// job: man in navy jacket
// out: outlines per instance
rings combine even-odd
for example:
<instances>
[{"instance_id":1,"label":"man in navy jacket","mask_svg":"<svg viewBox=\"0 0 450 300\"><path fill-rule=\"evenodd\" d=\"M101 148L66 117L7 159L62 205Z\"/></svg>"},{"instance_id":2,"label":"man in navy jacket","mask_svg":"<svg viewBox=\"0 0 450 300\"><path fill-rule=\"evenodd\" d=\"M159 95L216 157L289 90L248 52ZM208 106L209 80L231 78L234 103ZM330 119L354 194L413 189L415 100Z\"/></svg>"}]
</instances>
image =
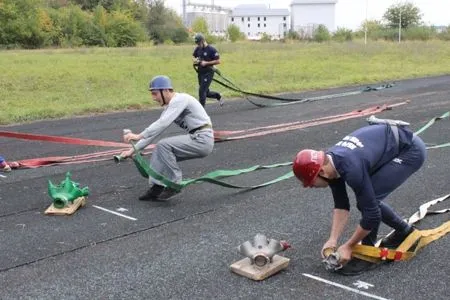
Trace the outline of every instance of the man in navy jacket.
<instances>
[{"instance_id":1,"label":"man in navy jacket","mask_svg":"<svg viewBox=\"0 0 450 300\"><path fill-rule=\"evenodd\" d=\"M206 102L206 98L213 98L219 101L220 106L222 106L223 102L221 94L217 92L209 90L209 88L214 76L214 66L220 64L220 57L218 51L212 46L207 43L203 35L199 33L197 33L194 38L194 40L197 45L193 52L193 60L198 74L199 92L199 100L203 107L205 106Z\"/></svg>"},{"instance_id":2,"label":"man in navy jacket","mask_svg":"<svg viewBox=\"0 0 450 300\"><path fill-rule=\"evenodd\" d=\"M338 271L344 275L357 275L371 268L373 264L357 258L352 258L352 247L360 242L365 245L375 245L378 231L381 221L395 230L394 234L382 241L382 247L395 248L415 229L407 223L383 200L410 176L421 167L426 157L426 148L422 140L410 131L407 126L392 124L375 124L361 128L346 136L326 152L307 149L299 152L294 161L293 170L297 178L303 183L304 187L331 187L334 203L332 227L329 238L322 247L322 256L325 249L332 248L336 249L338 240L344 230L349 217L350 204L346 189L346 184L354 191L358 209L362 215L360 222L353 234L344 244L337 248L340 260L345 266Z\"/></svg>"}]
</instances>

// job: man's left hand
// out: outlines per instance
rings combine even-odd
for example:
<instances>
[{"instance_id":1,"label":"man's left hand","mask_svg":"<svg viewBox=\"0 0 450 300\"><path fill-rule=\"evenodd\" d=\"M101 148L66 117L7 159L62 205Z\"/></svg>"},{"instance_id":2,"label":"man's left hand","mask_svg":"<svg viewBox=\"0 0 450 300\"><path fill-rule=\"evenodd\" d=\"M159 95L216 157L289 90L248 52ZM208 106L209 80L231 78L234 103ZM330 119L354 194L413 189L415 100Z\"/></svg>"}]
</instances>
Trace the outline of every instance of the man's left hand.
<instances>
[{"instance_id":1,"label":"man's left hand","mask_svg":"<svg viewBox=\"0 0 450 300\"><path fill-rule=\"evenodd\" d=\"M131 141L136 141L141 139L141 136L139 134L127 133L127 134L123 136L124 140L124 142L129 143Z\"/></svg>"},{"instance_id":2,"label":"man's left hand","mask_svg":"<svg viewBox=\"0 0 450 300\"><path fill-rule=\"evenodd\" d=\"M348 244L344 244L340 246L337 251L339 254L340 259L340 263L344 265L349 261L351 260L352 256L352 247L348 246L346 245Z\"/></svg>"},{"instance_id":3,"label":"man's left hand","mask_svg":"<svg viewBox=\"0 0 450 300\"><path fill-rule=\"evenodd\" d=\"M200 63L199 64L203 67L207 66L207 62L205 61L200 61Z\"/></svg>"}]
</instances>

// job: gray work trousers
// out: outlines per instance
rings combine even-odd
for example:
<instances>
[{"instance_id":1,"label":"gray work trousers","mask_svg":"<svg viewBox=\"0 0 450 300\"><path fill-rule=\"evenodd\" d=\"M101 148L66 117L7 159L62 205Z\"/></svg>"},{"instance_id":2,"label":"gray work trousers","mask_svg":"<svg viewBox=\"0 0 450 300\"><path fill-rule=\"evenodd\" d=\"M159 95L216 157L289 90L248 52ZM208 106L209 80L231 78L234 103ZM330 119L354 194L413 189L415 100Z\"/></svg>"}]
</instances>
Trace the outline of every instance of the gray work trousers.
<instances>
[{"instance_id":1,"label":"gray work trousers","mask_svg":"<svg viewBox=\"0 0 450 300\"><path fill-rule=\"evenodd\" d=\"M157 172L173 182L180 183L182 179L182 172L178 164L178 162L185 160L204 157L208 155L212 152L214 144L214 135L212 129L203 129L192 134L180 135L162 139L157 143L150 160L150 166ZM149 176L149 183L152 184L164 185L164 184Z\"/></svg>"}]
</instances>

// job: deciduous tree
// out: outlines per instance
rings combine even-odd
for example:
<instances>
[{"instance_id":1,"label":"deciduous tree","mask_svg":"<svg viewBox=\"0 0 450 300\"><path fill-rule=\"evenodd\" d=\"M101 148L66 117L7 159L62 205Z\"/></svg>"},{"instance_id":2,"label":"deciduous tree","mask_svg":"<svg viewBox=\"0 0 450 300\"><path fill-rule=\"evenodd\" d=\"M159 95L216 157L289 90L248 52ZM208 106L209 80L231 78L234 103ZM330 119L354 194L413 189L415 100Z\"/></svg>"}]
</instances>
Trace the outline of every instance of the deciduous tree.
<instances>
[{"instance_id":1,"label":"deciduous tree","mask_svg":"<svg viewBox=\"0 0 450 300\"><path fill-rule=\"evenodd\" d=\"M401 19L401 28L407 28L411 26L415 26L420 25L422 16L420 9L411 3L406 3L402 4L397 4L390 6L384 14L383 19L387 21L389 27L398 27Z\"/></svg>"}]
</instances>

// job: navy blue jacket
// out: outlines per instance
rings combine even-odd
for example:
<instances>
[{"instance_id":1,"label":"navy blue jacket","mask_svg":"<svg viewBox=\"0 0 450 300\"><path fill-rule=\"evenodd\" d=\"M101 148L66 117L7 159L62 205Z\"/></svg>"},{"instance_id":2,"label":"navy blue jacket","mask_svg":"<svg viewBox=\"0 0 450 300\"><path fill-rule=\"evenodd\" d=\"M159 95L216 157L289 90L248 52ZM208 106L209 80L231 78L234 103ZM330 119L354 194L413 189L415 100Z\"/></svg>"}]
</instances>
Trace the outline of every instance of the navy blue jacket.
<instances>
[{"instance_id":1,"label":"navy blue jacket","mask_svg":"<svg viewBox=\"0 0 450 300\"><path fill-rule=\"evenodd\" d=\"M198 46L194 49L193 56L193 57L197 58L201 61L211 61L220 59L220 57L218 52L212 45L211 47L209 44L205 47ZM199 65L197 70L201 73L209 72L213 69L209 66L203 67Z\"/></svg>"},{"instance_id":2,"label":"navy blue jacket","mask_svg":"<svg viewBox=\"0 0 450 300\"><path fill-rule=\"evenodd\" d=\"M363 213L360 225L364 230L371 230L378 227L381 221L381 214L379 206L379 202L376 198L372 184L371 178L371 174L375 173L377 169L397 157L402 148L411 146L413 134L408 128L399 126L399 145L396 141L390 126L382 124L383 125L371 125L359 129L344 138L328 150L327 154L331 155L335 167L341 178L334 180L330 183L335 205L335 208L350 210L350 205L345 183L351 187L355 194L358 209Z\"/></svg>"}]
</instances>

